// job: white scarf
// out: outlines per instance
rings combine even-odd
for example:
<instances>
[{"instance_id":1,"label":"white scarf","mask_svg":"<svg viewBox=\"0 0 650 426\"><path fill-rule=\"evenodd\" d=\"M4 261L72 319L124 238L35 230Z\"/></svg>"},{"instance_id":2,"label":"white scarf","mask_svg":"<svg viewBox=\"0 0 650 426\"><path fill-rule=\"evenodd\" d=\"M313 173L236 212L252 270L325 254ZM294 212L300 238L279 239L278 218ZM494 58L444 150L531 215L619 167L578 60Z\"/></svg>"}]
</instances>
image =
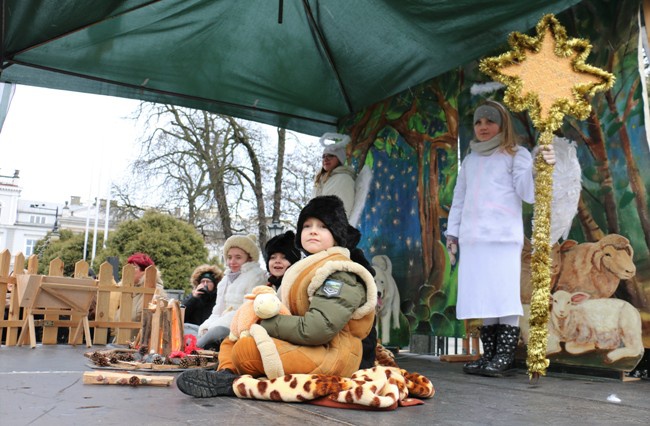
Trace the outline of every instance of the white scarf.
<instances>
[{"instance_id":1,"label":"white scarf","mask_svg":"<svg viewBox=\"0 0 650 426\"><path fill-rule=\"evenodd\" d=\"M499 133L491 139L486 141L480 142L474 140L470 141L470 145L471 151L483 156L490 156L500 146L503 141L503 134Z\"/></svg>"}]
</instances>

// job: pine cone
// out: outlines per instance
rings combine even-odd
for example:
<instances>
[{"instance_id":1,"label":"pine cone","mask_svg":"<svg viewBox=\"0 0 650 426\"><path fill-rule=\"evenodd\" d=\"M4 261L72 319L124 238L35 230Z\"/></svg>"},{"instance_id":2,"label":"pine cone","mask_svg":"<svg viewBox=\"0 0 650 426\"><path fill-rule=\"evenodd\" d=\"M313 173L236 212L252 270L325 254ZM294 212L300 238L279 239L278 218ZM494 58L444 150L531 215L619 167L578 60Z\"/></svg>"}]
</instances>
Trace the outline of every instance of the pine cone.
<instances>
[{"instance_id":1,"label":"pine cone","mask_svg":"<svg viewBox=\"0 0 650 426\"><path fill-rule=\"evenodd\" d=\"M129 362L135 361L135 359L133 353L125 353L124 352L123 357L120 358L121 360Z\"/></svg>"},{"instance_id":2,"label":"pine cone","mask_svg":"<svg viewBox=\"0 0 650 426\"><path fill-rule=\"evenodd\" d=\"M164 363L164 359L161 355L157 354L155 354L153 358L152 363L157 365L161 365Z\"/></svg>"},{"instance_id":3,"label":"pine cone","mask_svg":"<svg viewBox=\"0 0 650 426\"><path fill-rule=\"evenodd\" d=\"M206 367L208 363L208 362L207 358L199 356L197 359L197 365L201 367Z\"/></svg>"},{"instance_id":4,"label":"pine cone","mask_svg":"<svg viewBox=\"0 0 650 426\"><path fill-rule=\"evenodd\" d=\"M109 360L111 364L117 364L119 361L118 357L114 355L112 356L111 356Z\"/></svg>"},{"instance_id":5,"label":"pine cone","mask_svg":"<svg viewBox=\"0 0 650 426\"><path fill-rule=\"evenodd\" d=\"M90 357L91 360L96 363L98 359L103 358L103 356L100 352L96 351L92 353Z\"/></svg>"},{"instance_id":6,"label":"pine cone","mask_svg":"<svg viewBox=\"0 0 650 426\"><path fill-rule=\"evenodd\" d=\"M147 345L142 345L139 349L139 353L143 356L144 356L148 353L149 349Z\"/></svg>"},{"instance_id":7,"label":"pine cone","mask_svg":"<svg viewBox=\"0 0 650 426\"><path fill-rule=\"evenodd\" d=\"M184 369L189 368L190 365L187 357L180 359L179 367Z\"/></svg>"},{"instance_id":8,"label":"pine cone","mask_svg":"<svg viewBox=\"0 0 650 426\"><path fill-rule=\"evenodd\" d=\"M104 356L102 356L96 360L96 364L99 366L103 367L107 367L110 366L110 363L108 358Z\"/></svg>"}]
</instances>

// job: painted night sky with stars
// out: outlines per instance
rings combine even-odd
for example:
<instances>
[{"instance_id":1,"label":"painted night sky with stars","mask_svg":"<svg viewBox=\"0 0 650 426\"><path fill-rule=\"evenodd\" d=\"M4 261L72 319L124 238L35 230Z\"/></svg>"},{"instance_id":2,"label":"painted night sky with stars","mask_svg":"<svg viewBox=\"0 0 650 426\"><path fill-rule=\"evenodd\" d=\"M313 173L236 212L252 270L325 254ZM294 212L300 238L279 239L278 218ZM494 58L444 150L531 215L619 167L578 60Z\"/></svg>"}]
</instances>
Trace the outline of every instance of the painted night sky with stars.
<instances>
[{"instance_id":1,"label":"painted night sky with stars","mask_svg":"<svg viewBox=\"0 0 650 426\"><path fill-rule=\"evenodd\" d=\"M417 161L414 151L400 139L397 143L403 152L399 157L398 150L392 151L390 157L385 151L372 148L374 158L373 179L363 212L359 228L363 234L359 245L364 251L369 259L377 255L386 255L392 260L393 274L400 291L402 303L416 296L418 287L423 283L422 260L417 190Z\"/></svg>"}]
</instances>

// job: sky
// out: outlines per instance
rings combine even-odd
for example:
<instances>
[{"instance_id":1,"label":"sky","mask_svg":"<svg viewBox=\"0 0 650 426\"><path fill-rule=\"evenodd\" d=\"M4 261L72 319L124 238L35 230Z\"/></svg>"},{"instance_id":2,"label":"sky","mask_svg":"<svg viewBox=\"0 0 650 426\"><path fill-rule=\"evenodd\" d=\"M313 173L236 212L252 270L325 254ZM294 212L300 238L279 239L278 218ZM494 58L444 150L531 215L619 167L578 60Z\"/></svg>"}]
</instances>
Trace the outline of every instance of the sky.
<instances>
[{"instance_id":1,"label":"sky","mask_svg":"<svg viewBox=\"0 0 650 426\"><path fill-rule=\"evenodd\" d=\"M98 196L105 199L110 181L120 180L128 168L128 161L138 155L137 141L140 136L133 120L128 119L137 107L139 101L120 98L48 89L19 85L16 90L0 135L0 176L13 176L15 169L20 171L20 178L14 182L22 188L21 198L26 200L60 204L70 200L70 196L81 196L83 201Z\"/></svg>"},{"instance_id":2,"label":"sky","mask_svg":"<svg viewBox=\"0 0 650 426\"><path fill-rule=\"evenodd\" d=\"M16 89L7 117L0 133L0 176L13 176L15 169L20 170L20 178L14 182L22 188L21 199L61 205L72 196L79 196L84 203L97 197L106 198L110 184L120 182L128 171L129 162L137 157L139 150L137 142L143 134L131 118L140 101L135 100L18 85ZM318 143L317 139L307 135L297 134L301 142ZM274 128L264 125L268 132L275 134Z\"/></svg>"}]
</instances>

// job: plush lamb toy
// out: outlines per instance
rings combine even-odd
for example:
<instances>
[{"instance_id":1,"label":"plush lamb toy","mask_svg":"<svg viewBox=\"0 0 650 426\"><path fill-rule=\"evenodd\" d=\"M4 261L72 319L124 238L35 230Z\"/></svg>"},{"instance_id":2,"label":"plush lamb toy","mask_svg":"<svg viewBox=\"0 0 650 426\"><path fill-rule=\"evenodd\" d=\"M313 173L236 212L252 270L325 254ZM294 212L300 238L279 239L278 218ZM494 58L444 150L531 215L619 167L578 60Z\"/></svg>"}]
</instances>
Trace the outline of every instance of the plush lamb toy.
<instances>
[{"instance_id":1,"label":"plush lamb toy","mask_svg":"<svg viewBox=\"0 0 650 426\"><path fill-rule=\"evenodd\" d=\"M245 295L245 301L235 313L230 326L231 331L229 337L231 341L236 341L241 337L251 336L249 332L251 325L258 323L260 319L265 319L273 317L278 314L285 315L291 315L290 311L282 304L276 294L275 290L268 286L264 285L253 288L252 293Z\"/></svg>"}]
</instances>

